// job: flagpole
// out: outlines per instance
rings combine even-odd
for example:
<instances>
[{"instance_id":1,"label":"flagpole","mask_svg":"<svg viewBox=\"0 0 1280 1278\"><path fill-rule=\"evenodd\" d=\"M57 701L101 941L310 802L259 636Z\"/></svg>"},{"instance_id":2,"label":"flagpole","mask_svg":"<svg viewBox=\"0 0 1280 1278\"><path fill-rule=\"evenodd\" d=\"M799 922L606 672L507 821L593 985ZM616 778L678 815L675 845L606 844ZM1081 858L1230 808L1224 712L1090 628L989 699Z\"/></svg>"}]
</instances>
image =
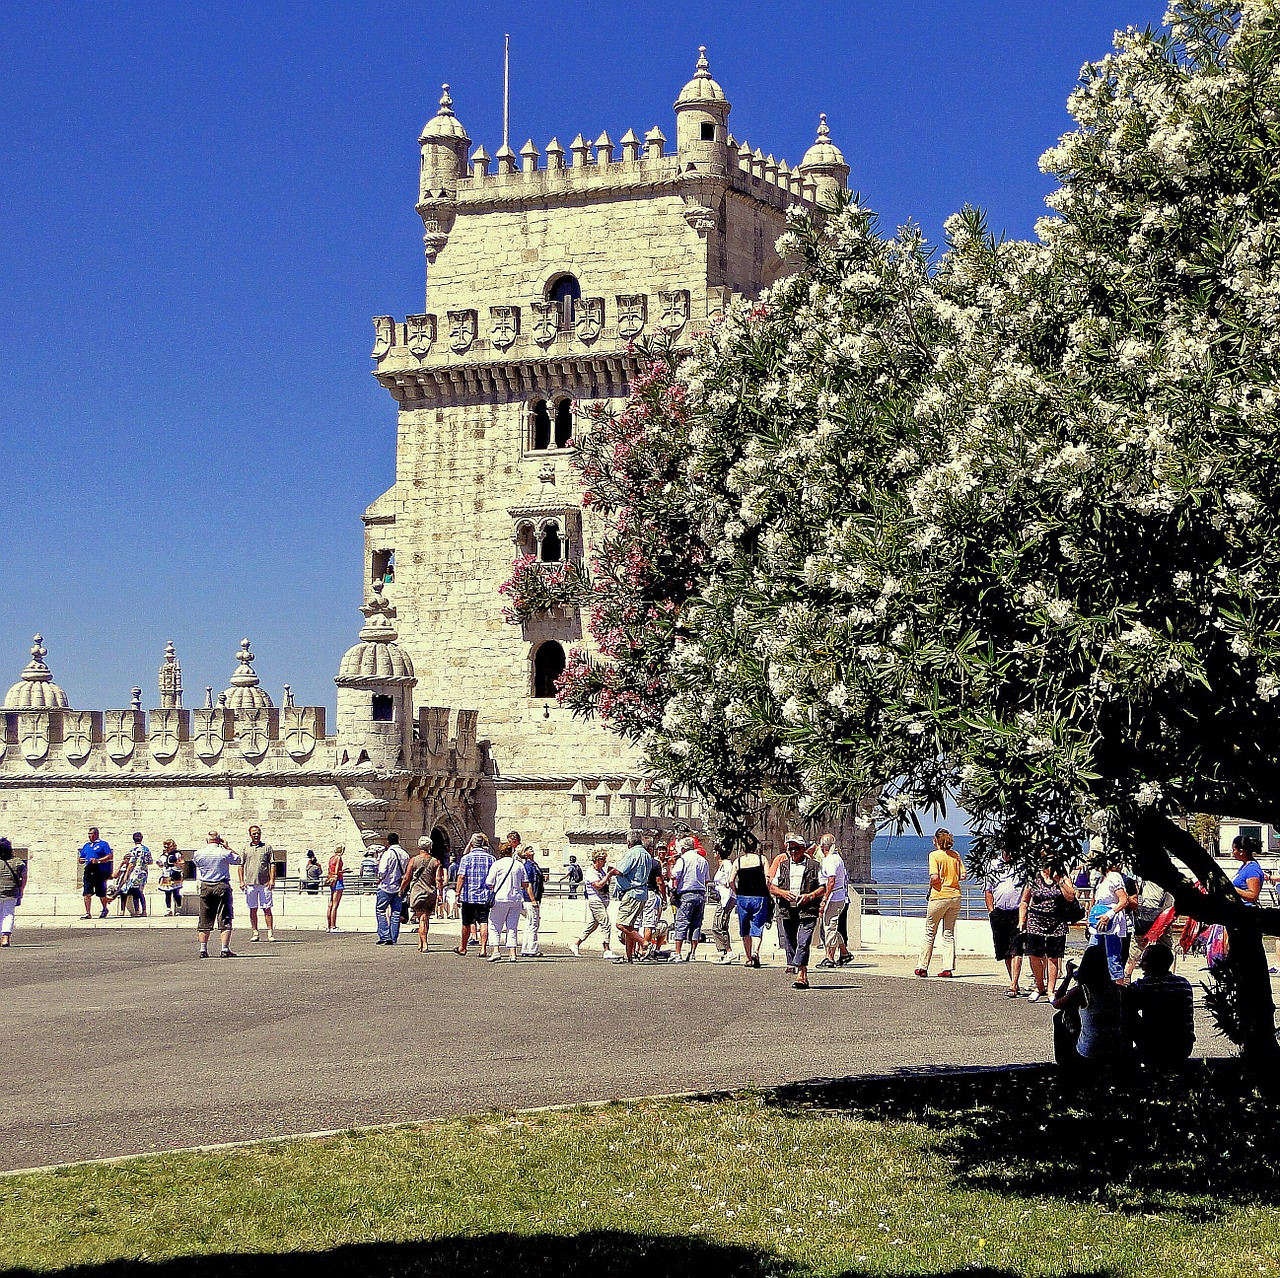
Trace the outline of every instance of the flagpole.
<instances>
[{"instance_id":1,"label":"flagpole","mask_svg":"<svg viewBox=\"0 0 1280 1278\"><path fill-rule=\"evenodd\" d=\"M509 148L509 103L510 81L510 34L504 36L505 43L504 54L504 92L503 115L503 142L504 148Z\"/></svg>"}]
</instances>

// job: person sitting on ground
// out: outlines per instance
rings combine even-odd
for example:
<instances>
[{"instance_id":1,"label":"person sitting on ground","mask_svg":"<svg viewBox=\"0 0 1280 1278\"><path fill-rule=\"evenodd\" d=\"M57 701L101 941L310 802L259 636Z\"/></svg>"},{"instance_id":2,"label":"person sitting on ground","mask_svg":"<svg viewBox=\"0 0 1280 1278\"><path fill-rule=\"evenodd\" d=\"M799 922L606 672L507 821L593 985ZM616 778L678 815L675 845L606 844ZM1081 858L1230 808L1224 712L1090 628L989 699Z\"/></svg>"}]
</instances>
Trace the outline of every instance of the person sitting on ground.
<instances>
[{"instance_id":1,"label":"person sitting on ground","mask_svg":"<svg viewBox=\"0 0 1280 1278\"><path fill-rule=\"evenodd\" d=\"M1172 973L1173 955L1171 949L1163 945L1151 945L1143 952L1139 965L1143 974L1142 978L1122 991L1122 1022L1126 1041L1133 1043L1139 1062L1160 1069L1174 1066L1190 1058L1195 1042L1193 989L1188 979Z\"/></svg>"},{"instance_id":2,"label":"person sitting on ground","mask_svg":"<svg viewBox=\"0 0 1280 1278\"><path fill-rule=\"evenodd\" d=\"M1061 1031L1074 1038L1076 1056L1095 1065L1104 1065L1121 1060L1125 1054L1125 1042L1121 1029L1121 990L1112 977L1105 949L1099 945L1089 945L1085 950L1078 967L1068 963L1065 975L1051 1003L1063 1016L1055 1018L1055 1052L1060 1064L1071 1064L1069 1053L1064 1061L1059 1040Z\"/></svg>"}]
</instances>

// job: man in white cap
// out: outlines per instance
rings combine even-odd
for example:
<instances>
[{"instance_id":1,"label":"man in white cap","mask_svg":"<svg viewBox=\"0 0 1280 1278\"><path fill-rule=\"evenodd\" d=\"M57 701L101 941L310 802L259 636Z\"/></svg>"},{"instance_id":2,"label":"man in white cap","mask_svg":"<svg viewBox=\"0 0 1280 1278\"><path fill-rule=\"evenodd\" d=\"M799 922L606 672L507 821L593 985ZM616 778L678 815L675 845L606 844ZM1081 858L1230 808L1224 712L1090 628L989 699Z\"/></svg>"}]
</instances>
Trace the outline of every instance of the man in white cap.
<instances>
[{"instance_id":1,"label":"man in white cap","mask_svg":"<svg viewBox=\"0 0 1280 1278\"><path fill-rule=\"evenodd\" d=\"M819 866L808 853L809 841L799 834L788 832L785 842L787 858L778 865L770 890L778 905L779 929L787 960L787 973L797 976L792 986L799 990L809 989L808 968L810 949L820 914L825 889L819 880Z\"/></svg>"}]
</instances>

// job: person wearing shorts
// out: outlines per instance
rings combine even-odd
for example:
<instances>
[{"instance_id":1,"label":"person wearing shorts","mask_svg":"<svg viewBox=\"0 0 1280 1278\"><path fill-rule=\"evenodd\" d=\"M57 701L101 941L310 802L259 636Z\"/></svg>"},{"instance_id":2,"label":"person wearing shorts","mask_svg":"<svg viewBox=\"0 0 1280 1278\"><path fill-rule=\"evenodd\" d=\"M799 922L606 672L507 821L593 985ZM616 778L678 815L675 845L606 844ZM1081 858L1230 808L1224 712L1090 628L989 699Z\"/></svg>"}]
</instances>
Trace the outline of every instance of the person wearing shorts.
<instances>
[{"instance_id":1,"label":"person wearing shorts","mask_svg":"<svg viewBox=\"0 0 1280 1278\"><path fill-rule=\"evenodd\" d=\"M239 872L239 885L245 893L251 928L250 942L259 942L258 910L263 910L267 942L274 942L273 893L275 878L275 854L273 849L262 841L260 826L253 825L248 830L249 842Z\"/></svg>"},{"instance_id":2,"label":"person wearing shorts","mask_svg":"<svg viewBox=\"0 0 1280 1278\"><path fill-rule=\"evenodd\" d=\"M327 908L327 932L333 935L341 931L337 926L338 912L345 888L345 866L344 859L345 845L336 845L334 854L330 857L327 868L326 883L329 893L329 900Z\"/></svg>"},{"instance_id":3,"label":"person wearing shorts","mask_svg":"<svg viewBox=\"0 0 1280 1278\"><path fill-rule=\"evenodd\" d=\"M459 862L455 884L461 911L461 942L456 952L463 956L467 954L471 935L476 935L481 957L488 957L489 918L492 899L487 882L489 871L496 862L486 837L480 832L471 837L468 849Z\"/></svg>"},{"instance_id":4,"label":"person wearing shorts","mask_svg":"<svg viewBox=\"0 0 1280 1278\"><path fill-rule=\"evenodd\" d=\"M584 894L589 913L590 921L582 935L570 944L570 950L576 957L581 955L581 947L594 932L599 930L603 941L603 956L607 958L614 957L610 947L611 929L609 914L609 890L610 874L606 867L607 853L604 848L596 848L592 854L592 866L584 874Z\"/></svg>"},{"instance_id":5,"label":"person wearing shorts","mask_svg":"<svg viewBox=\"0 0 1280 1278\"><path fill-rule=\"evenodd\" d=\"M677 904L674 952L669 961L677 963L692 961L702 937L702 926L705 916L706 892L709 873L706 859L698 853L694 839L686 836L678 843L678 855L671 868L670 880ZM687 954L682 952L686 942L689 948Z\"/></svg>"},{"instance_id":6,"label":"person wearing shorts","mask_svg":"<svg viewBox=\"0 0 1280 1278\"><path fill-rule=\"evenodd\" d=\"M1025 889L1025 882L1010 863L1007 852L1002 850L1000 858L984 888L984 896L989 918L995 958L1005 964L1009 978L1008 998L1017 998L1022 992L1019 985L1023 954L1023 944L1019 924L1022 897Z\"/></svg>"},{"instance_id":7,"label":"person wearing shorts","mask_svg":"<svg viewBox=\"0 0 1280 1278\"><path fill-rule=\"evenodd\" d=\"M99 917L105 919L108 915L106 898L108 884L113 877L113 851L107 842L100 839L97 826L88 829L88 840L79 851L79 860L83 866L83 880L82 885L84 912L82 919L91 919L93 898L97 896L101 909Z\"/></svg>"},{"instance_id":8,"label":"person wearing shorts","mask_svg":"<svg viewBox=\"0 0 1280 1278\"><path fill-rule=\"evenodd\" d=\"M242 858L226 845L218 831L212 830L208 833L206 845L193 855L200 902L198 929L201 959L209 958L208 945L211 934L216 930L221 933L221 958L235 957L230 949L233 914L230 867L242 865Z\"/></svg>"},{"instance_id":9,"label":"person wearing shorts","mask_svg":"<svg viewBox=\"0 0 1280 1278\"><path fill-rule=\"evenodd\" d=\"M759 950L769 921L769 909L766 861L760 852L742 852L735 860L731 882L737 897L737 913L740 938L744 949L744 966L760 968Z\"/></svg>"},{"instance_id":10,"label":"person wearing shorts","mask_svg":"<svg viewBox=\"0 0 1280 1278\"><path fill-rule=\"evenodd\" d=\"M1068 925L1064 906L1076 900L1076 891L1069 879L1046 867L1038 870L1023 892L1020 908L1019 926L1022 933L1024 954L1028 958L1036 988L1027 996L1030 1003L1045 1000L1056 987L1059 967L1065 953Z\"/></svg>"},{"instance_id":11,"label":"person wearing shorts","mask_svg":"<svg viewBox=\"0 0 1280 1278\"><path fill-rule=\"evenodd\" d=\"M652 869L653 857L648 853L638 832L633 831L626 836L628 845L619 866L606 872L614 882L614 891L618 901L616 923L626 951L614 960L619 963L633 963L637 951L643 943L640 927L644 909L649 894L647 886Z\"/></svg>"}]
</instances>

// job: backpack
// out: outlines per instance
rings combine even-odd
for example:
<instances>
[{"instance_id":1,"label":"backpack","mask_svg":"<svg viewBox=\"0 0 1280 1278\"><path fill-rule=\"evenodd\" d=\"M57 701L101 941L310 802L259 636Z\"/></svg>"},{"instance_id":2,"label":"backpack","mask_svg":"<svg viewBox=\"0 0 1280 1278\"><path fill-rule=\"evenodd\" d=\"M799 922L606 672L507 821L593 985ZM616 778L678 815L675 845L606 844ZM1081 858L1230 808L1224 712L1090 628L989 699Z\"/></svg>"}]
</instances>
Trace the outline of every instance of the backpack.
<instances>
[{"instance_id":1,"label":"backpack","mask_svg":"<svg viewBox=\"0 0 1280 1278\"><path fill-rule=\"evenodd\" d=\"M569 866L567 873L568 881L576 885L581 883L585 877L582 868L576 863Z\"/></svg>"}]
</instances>

